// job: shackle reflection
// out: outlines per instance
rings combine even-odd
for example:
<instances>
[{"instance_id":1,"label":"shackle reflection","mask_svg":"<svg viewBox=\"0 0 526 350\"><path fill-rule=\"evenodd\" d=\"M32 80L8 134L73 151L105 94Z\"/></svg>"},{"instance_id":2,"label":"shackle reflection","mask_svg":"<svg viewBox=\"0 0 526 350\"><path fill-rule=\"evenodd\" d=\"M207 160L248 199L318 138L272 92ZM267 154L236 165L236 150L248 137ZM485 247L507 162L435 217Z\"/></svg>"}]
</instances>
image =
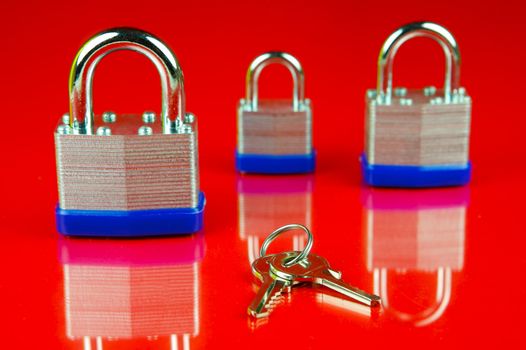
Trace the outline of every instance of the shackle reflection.
<instances>
[{"instance_id":1,"label":"shackle reflection","mask_svg":"<svg viewBox=\"0 0 526 350\"><path fill-rule=\"evenodd\" d=\"M453 284L454 275L461 273L464 264L466 224L466 215L469 198L469 188L465 187L417 190L401 190L370 188L362 188L363 218L363 228L367 243L367 269L373 273L374 293L381 296L385 311L399 320L412 323L416 326L426 326L438 320L446 310L454 293ZM434 296L428 302L428 307L422 309L424 293L436 288Z\"/></svg>"},{"instance_id":2,"label":"shackle reflection","mask_svg":"<svg viewBox=\"0 0 526 350\"><path fill-rule=\"evenodd\" d=\"M204 240L201 233L190 236L165 238L108 240L102 239L78 239L62 237L59 241L60 259L63 267L65 304L66 334L70 340L81 343L85 350L97 349L102 350L106 342L111 342L111 348L129 348L131 343L135 345L145 342L148 347L155 341L159 348L180 349L189 349L193 338L199 336L200 288L200 263L204 255Z\"/></svg>"}]
</instances>

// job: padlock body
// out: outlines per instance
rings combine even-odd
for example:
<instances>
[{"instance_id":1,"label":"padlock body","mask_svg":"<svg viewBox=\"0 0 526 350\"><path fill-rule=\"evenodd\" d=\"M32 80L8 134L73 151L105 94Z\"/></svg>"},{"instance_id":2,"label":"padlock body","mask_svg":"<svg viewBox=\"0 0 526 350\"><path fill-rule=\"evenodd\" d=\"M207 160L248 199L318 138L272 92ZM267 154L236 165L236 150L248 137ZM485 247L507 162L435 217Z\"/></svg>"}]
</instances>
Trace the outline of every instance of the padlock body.
<instances>
[{"instance_id":1,"label":"padlock body","mask_svg":"<svg viewBox=\"0 0 526 350\"><path fill-rule=\"evenodd\" d=\"M314 171L315 161L315 153L312 146L312 117L310 101L308 100L300 104L299 112L293 110L291 101L283 100L263 100L259 101L257 110L253 110L245 100L241 100L238 108L237 143L236 161L239 172L256 173L306 173Z\"/></svg>"},{"instance_id":2,"label":"padlock body","mask_svg":"<svg viewBox=\"0 0 526 350\"><path fill-rule=\"evenodd\" d=\"M197 231L201 227L204 198L199 189L197 144L196 129L184 133L166 134L160 133L160 126L156 124L152 135L138 135L137 130L140 124L137 120L139 116L122 116L116 122L111 124L112 134L108 136L55 133L59 203L57 210L57 223L60 232L67 235L89 235L116 236L155 235L173 233L189 233Z\"/></svg>"},{"instance_id":3,"label":"padlock body","mask_svg":"<svg viewBox=\"0 0 526 350\"><path fill-rule=\"evenodd\" d=\"M393 96L391 104L378 103L374 94L368 94L365 123L365 151L362 157L362 168L365 180L369 185L395 187L427 187L461 185L469 182L471 170L469 159L469 146L471 111L471 99L464 95L449 103L445 103L439 98L441 91L432 96L426 96L422 90L410 90L402 97Z\"/></svg>"}]
</instances>

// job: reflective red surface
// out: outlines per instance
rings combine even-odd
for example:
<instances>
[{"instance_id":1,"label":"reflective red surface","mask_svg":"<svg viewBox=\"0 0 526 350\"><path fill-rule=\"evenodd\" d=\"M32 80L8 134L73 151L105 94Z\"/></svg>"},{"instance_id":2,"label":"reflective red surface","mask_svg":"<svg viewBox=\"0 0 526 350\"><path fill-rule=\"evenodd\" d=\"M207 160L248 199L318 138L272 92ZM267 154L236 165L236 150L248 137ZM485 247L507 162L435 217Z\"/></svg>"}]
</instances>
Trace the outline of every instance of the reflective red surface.
<instances>
[{"instance_id":1,"label":"reflective red surface","mask_svg":"<svg viewBox=\"0 0 526 350\"><path fill-rule=\"evenodd\" d=\"M404 2L271 1L265 2L107 2L23 2L2 4L3 34L0 93L4 130L0 142L2 153L2 180L0 265L1 349L257 349L280 347L328 349L337 347L456 348L524 348L526 269L524 209L526 157L523 134L526 126L523 110L524 7L519 1L481 5L480 1ZM141 240L102 240L59 238L54 226L54 207L57 201L53 131L60 117L68 108L67 83L70 65L78 48L93 32L119 25L137 26L152 32L167 42L179 58L185 74L188 109L199 117L201 186L208 198L202 235ZM461 81L473 99L471 150L473 181L468 187L416 191L367 189L361 182L358 159L363 146L364 92L375 85L377 53L383 41L399 24L422 19L437 21L450 29L458 41L463 59ZM267 177L241 176L234 172L236 102L244 95L245 68L258 53L273 49L290 50L305 66L306 96L312 99L318 167L312 176ZM265 321L253 322L245 312L258 287L249 269L266 234L275 227L291 221L309 224L314 233L314 252L325 257L353 285L382 296L383 308L373 311L321 288L297 287ZM95 111L113 110L119 114L159 109L160 92L156 70L140 55L118 52L101 62L94 83ZM442 85L443 66L440 48L423 40L416 40L400 50L395 66L395 84L409 86ZM286 98L292 85L285 69L271 67L263 74L261 94ZM300 248L306 238L292 231L273 244L271 251Z\"/></svg>"}]
</instances>

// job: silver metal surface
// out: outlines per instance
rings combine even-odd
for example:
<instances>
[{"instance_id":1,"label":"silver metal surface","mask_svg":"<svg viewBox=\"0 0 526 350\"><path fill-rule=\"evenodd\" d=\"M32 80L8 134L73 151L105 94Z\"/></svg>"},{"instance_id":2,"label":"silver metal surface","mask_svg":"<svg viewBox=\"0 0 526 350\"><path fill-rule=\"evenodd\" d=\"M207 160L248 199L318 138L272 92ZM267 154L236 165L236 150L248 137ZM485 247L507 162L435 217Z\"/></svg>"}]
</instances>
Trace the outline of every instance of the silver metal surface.
<instances>
[{"instance_id":1,"label":"silver metal surface","mask_svg":"<svg viewBox=\"0 0 526 350\"><path fill-rule=\"evenodd\" d=\"M61 135L70 134L74 133L73 132L72 128L68 125L58 125L57 128L57 133Z\"/></svg>"},{"instance_id":2,"label":"silver metal surface","mask_svg":"<svg viewBox=\"0 0 526 350\"><path fill-rule=\"evenodd\" d=\"M391 104L391 100L393 87L392 80L392 74L394 58L400 46L410 39L417 37L425 37L430 38L438 42L444 50L446 62L445 80L443 90L445 100L448 104L452 99L452 97L459 87L460 62L461 58L457 43L452 34L445 28L437 24L430 22L416 22L401 27L389 36L382 46L378 59L377 103Z\"/></svg>"},{"instance_id":3,"label":"silver metal surface","mask_svg":"<svg viewBox=\"0 0 526 350\"><path fill-rule=\"evenodd\" d=\"M340 273L331 269L327 260L322 257L315 254L309 254L307 258L296 264L288 264L291 260L295 259L299 256L297 252L289 252L275 255L270 261L270 266L269 273L273 278L297 283L308 282L327 287L354 300L373 307L380 305L380 297L365 292L342 281Z\"/></svg>"},{"instance_id":4,"label":"silver metal surface","mask_svg":"<svg viewBox=\"0 0 526 350\"><path fill-rule=\"evenodd\" d=\"M104 123L113 123L115 122L117 117L115 113L110 111L109 111L102 113L102 119Z\"/></svg>"},{"instance_id":5,"label":"silver metal surface","mask_svg":"<svg viewBox=\"0 0 526 350\"><path fill-rule=\"evenodd\" d=\"M302 67L298 60L289 54L281 52L269 52L257 57L250 66L247 73L246 88L246 98L240 100L238 108L238 123L237 145L238 153L245 154L272 154L276 155L289 154L308 154L312 152L312 114L310 100L304 98L304 77ZM258 80L263 68L274 63L282 64L290 70L293 80L293 92L292 101L272 99L266 100L260 100L258 96Z\"/></svg>"},{"instance_id":6,"label":"silver metal surface","mask_svg":"<svg viewBox=\"0 0 526 350\"><path fill-rule=\"evenodd\" d=\"M144 123L154 123L156 118L156 114L154 112L150 111L144 111L142 115L142 119Z\"/></svg>"},{"instance_id":7,"label":"silver metal surface","mask_svg":"<svg viewBox=\"0 0 526 350\"><path fill-rule=\"evenodd\" d=\"M409 90L405 98L393 97L390 105L378 104L374 97L369 96L366 102L367 106L365 128L366 137L365 150L368 162L372 164L417 165L464 164L468 163L471 116L471 99L467 96L458 96L455 103L444 103L442 97L428 96L421 90Z\"/></svg>"},{"instance_id":8,"label":"silver metal surface","mask_svg":"<svg viewBox=\"0 0 526 350\"><path fill-rule=\"evenodd\" d=\"M94 71L100 60L108 54L118 50L130 50L138 52L144 55L153 62L159 73L161 79L162 97L161 116L163 133L168 134L173 133L172 123L177 118L182 119L185 115L185 101L183 79L183 74L176 57L172 52L161 40L146 32L131 28L116 28L99 33L87 41L79 51L72 65L69 82L70 104L70 126L75 129L76 133L92 135L94 131L93 120L93 106L92 87Z\"/></svg>"},{"instance_id":9,"label":"silver metal surface","mask_svg":"<svg viewBox=\"0 0 526 350\"><path fill-rule=\"evenodd\" d=\"M147 126L141 126L138 130L138 135L145 136L154 134L153 133L153 131L151 127Z\"/></svg>"},{"instance_id":10,"label":"silver metal surface","mask_svg":"<svg viewBox=\"0 0 526 350\"><path fill-rule=\"evenodd\" d=\"M55 133L58 184L60 208L65 209L108 210L127 210L196 207L198 203L199 183L197 136L195 129L188 133L163 134L160 123L150 124L153 134L148 136L138 135L138 129L142 122L142 115L122 115L112 126L112 136L65 134Z\"/></svg>"},{"instance_id":11,"label":"silver metal surface","mask_svg":"<svg viewBox=\"0 0 526 350\"><path fill-rule=\"evenodd\" d=\"M402 97L406 96L407 94L407 88L403 87L398 87L394 89L395 96Z\"/></svg>"},{"instance_id":12,"label":"silver metal surface","mask_svg":"<svg viewBox=\"0 0 526 350\"><path fill-rule=\"evenodd\" d=\"M98 127L97 130L96 134L100 136L110 136L111 134L111 130L110 128L105 126L100 126L102 127Z\"/></svg>"},{"instance_id":13,"label":"silver metal surface","mask_svg":"<svg viewBox=\"0 0 526 350\"><path fill-rule=\"evenodd\" d=\"M265 240L262 245L260 251L260 257L265 257L268 247L275 238L281 234L287 231L292 230L302 230L306 233L308 238L307 243L305 247L299 254L289 261L286 262L287 266L290 266L296 264L306 258L309 254L312 248L313 244L313 236L311 232L308 228L303 225L299 224L290 224L281 227L272 232Z\"/></svg>"}]
</instances>

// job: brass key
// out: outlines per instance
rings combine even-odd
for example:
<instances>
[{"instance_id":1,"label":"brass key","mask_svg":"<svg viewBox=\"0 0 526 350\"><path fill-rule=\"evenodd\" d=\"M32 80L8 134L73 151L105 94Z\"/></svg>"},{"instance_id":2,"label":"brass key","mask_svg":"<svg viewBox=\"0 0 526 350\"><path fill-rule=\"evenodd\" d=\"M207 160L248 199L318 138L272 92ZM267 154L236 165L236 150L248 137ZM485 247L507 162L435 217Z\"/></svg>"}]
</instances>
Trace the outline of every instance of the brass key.
<instances>
[{"instance_id":1,"label":"brass key","mask_svg":"<svg viewBox=\"0 0 526 350\"><path fill-rule=\"evenodd\" d=\"M365 292L342 281L340 272L332 270L327 260L322 257L312 253L302 260L294 264L290 264L290 261L294 259L298 256L299 252L287 252L279 254L275 254L270 261L270 266L269 275L275 280L281 280L288 281L291 285L296 283L307 282L325 286L354 300L372 307L380 305L380 297Z\"/></svg>"},{"instance_id":2,"label":"brass key","mask_svg":"<svg viewBox=\"0 0 526 350\"><path fill-rule=\"evenodd\" d=\"M249 315L257 318L266 317L268 316L275 301L283 293L288 293L293 283L286 280L272 278L269 274L269 262L275 255L269 255L256 259L252 265L252 272L262 283L258 292L252 303L250 305L247 310Z\"/></svg>"},{"instance_id":3,"label":"brass key","mask_svg":"<svg viewBox=\"0 0 526 350\"><path fill-rule=\"evenodd\" d=\"M308 282L325 286L363 304L374 307L380 305L380 298L375 295L369 294L342 281L340 273L331 269L326 259L314 254L309 254L313 244L312 233L305 226L297 224L291 224L279 228L270 234L263 243L260 252L260 258L256 259L252 265L252 272L263 283L252 304L248 308L248 314L256 318L267 317L281 294L290 292L292 287L303 282ZM266 256L266 250L272 241L284 231L301 229L308 235L308 241L304 250L300 252L286 252Z\"/></svg>"}]
</instances>

